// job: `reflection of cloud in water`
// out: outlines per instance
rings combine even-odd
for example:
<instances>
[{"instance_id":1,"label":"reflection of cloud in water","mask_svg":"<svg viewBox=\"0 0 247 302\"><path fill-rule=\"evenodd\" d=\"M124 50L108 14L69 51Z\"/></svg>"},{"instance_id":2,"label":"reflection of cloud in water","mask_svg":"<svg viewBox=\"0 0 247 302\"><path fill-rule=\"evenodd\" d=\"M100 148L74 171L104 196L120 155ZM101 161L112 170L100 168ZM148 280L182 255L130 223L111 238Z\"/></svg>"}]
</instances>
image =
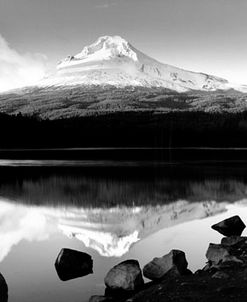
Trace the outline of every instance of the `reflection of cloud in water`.
<instances>
[{"instance_id":1,"label":"reflection of cloud in water","mask_svg":"<svg viewBox=\"0 0 247 302\"><path fill-rule=\"evenodd\" d=\"M46 217L36 209L30 207L28 210L26 207L15 205L12 203L0 202L0 260L1 262L4 258L10 251L13 246L18 244L23 239L30 241L36 240L37 241L47 239L48 235L47 230L47 224Z\"/></svg>"},{"instance_id":2,"label":"reflection of cloud in water","mask_svg":"<svg viewBox=\"0 0 247 302\"><path fill-rule=\"evenodd\" d=\"M8 254L13 246L18 244L21 240L38 241L48 239L51 234L57 232L61 231L66 235L70 237L74 237L81 241L88 247L95 249L103 256L114 256L119 257L126 253L134 243L162 229L174 226L191 220L204 218L221 212L225 210L225 203L207 202L199 203L190 203L186 201L178 201L167 205L159 206L123 207L116 207L108 209L87 209L72 207L58 207L30 206L11 203L4 201L0 203L0 262Z\"/></svg>"}]
</instances>

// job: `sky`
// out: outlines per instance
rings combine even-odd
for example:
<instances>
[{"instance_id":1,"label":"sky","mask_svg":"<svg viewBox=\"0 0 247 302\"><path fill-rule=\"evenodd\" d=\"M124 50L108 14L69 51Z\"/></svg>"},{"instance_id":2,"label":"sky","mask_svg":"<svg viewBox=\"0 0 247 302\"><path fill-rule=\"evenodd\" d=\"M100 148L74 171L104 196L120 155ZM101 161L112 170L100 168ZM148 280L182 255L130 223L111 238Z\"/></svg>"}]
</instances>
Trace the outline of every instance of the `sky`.
<instances>
[{"instance_id":1,"label":"sky","mask_svg":"<svg viewBox=\"0 0 247 302\"><path fill-rule=\"evenodd\" d=\"M105 35L119 35L126 39L136 48L162 62L190 70L203 72L223 77L231 81L241 83L247 83L247 0L242 0L0 0L0 87L15 81L33 81L42 76L45 72L54 70L57 62L68 55L72 55L81 51L83 47L92 43L99 37Z\"/></svg>"}]
</instances>

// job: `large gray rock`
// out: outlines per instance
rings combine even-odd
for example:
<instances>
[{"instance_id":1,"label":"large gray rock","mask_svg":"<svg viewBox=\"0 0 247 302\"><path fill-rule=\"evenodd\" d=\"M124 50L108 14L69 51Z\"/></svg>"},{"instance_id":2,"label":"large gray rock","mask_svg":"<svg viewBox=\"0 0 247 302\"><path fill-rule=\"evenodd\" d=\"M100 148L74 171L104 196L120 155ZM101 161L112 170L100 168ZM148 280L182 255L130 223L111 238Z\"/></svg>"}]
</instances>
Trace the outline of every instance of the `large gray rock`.
<instances>
[{"instance_id":1,"label":"large gray rock","mask_svg":"<svg viewBox=\"0 0 247 302\"><path fill-rule=\"evenodd\" d=\"M0 274L0 301L3 302L7 302L8 298L8 287L6 281L1 273Z\"/></svg>"},{"instance_id":2,"label":"large gray rock","mask_svg":"<svg viewBox=\"0 0 247 302\"><path fill-rule=\"evenodd\" d=\"M144 266L143 271L144 276L149 279L152 280L157 280L162 278L169 272L176 272L176 274L178 274L182 275L187 273L187 269L188 263L186 259L185 254L183 251L177 250L171 250L170 253L160 258L155 258L150 262Z\"/></svg>"},{"instance_id":3,"label":"large gray rock","mask_svg":"<svg viewBox=\"0 0 247 302\"><path fill-rule=\"evenodd\" d=\"M211 228L217 231L225 236L240 236L245 228L246 227L245 225L239 216L236 215L231 217L211 226Z\"/></svg>"},{"instance_id":4,"label":"large gray rock","mask_svg":"<svg viewBox=\"0 0 247 302\"><path fill-rule=\"evenodd\" d=\"M220 244L216 244L210 243L208 249L206 253L206 258L211 262L214 264L218 264L219 262L223 261L224 258L230 255L228 249Z\"/></svg>"},{"instance_id":5,"label":"large gray rock","mask_svg":"<svg viewBox=\"0 0 247 302\"><path fill-rule=\"evenodd\" d=\"M142 287L144 283L141 270L138 261L134 260L127 260L115 266L108 272L104 280L106 287L112 291L135 291Z\"/></svg>"},{"instance_id":6,"label":"large gray rock","mask_svg":"<svg viewBox=\"0 0 247 302\"><path fill-rule=\"evenodd\" d=\"M60 252L56 260L55 265L56 270L59 277L62 281L66 281L72 279L88 275L89 274L93 273L93 262L91 257L89 254L74 250L64 248Z\"/></svg>"}]
</instances>

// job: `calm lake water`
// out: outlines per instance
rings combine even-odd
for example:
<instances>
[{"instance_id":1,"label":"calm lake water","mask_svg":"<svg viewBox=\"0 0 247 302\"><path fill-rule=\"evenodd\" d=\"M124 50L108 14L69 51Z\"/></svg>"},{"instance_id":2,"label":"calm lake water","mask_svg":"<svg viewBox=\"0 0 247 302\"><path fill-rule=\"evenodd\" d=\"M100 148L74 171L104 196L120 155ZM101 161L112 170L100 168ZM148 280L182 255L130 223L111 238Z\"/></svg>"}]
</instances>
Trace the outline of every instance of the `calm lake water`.
<instances>
[{"instance_id":1,"label":"calm lake water","mask_svg":"<svg viewBox=\"0 0 247 302\"><path fill-rule=\"evenodd\" d=\"M247 223L247 163L199 162L193 164L187 163L165 163L122 161L102 161L22 160L5 160L0 161L0 272L4 275L9 287L9 302L87 302L91 295L104 293L104 277L111 267L125 259L137 259L142 267L155 256L162 256L174 248L185 251L190 269L194 271L204 266L206 261L205 254L209 242L219 242L222 236L210 228L212 224L237 213ZM61 248L70 248L89 253L94 260L94 273L85 277L63 282L59 280L54 267L56 258Z\"/></svg>"}]
</instances>

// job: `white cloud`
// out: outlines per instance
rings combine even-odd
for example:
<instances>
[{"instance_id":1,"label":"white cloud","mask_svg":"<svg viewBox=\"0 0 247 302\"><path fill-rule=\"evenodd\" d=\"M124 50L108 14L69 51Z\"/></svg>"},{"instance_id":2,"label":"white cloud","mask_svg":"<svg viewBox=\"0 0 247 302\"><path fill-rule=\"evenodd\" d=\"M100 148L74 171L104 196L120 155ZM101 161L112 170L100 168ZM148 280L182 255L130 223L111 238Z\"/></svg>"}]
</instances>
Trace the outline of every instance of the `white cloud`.
<instances>
[{"instance_id":1,"label":"white cloud","mask_svg":"<svg viewBox=\"0 0 247 302\"><path fill-rule=\"evenodd\" d=\"M5 91L16 88L32 85L44 77L45 73L45 56L40 54L19 54L16 50L12 49L4 38L0 35L0 92Z\"/></svg>"}]
</instances>

